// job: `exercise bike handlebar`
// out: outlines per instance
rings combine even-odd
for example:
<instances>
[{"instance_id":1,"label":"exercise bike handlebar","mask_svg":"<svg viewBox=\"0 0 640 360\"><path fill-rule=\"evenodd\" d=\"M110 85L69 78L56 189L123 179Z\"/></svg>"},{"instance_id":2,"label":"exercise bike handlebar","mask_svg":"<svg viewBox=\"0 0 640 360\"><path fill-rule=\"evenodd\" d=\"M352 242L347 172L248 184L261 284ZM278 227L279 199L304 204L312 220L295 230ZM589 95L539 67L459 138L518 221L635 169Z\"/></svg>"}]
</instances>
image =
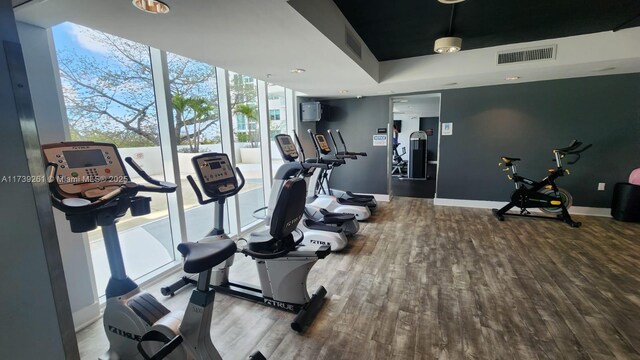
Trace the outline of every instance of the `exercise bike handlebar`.
<instances>
[{"instance_id":1,"label":"exercise bike handlebar","mask_svg":"<svg viewBox=\"0 0 640 360\"><path fill-rule=\"evenodd\" d=\"M168 182L155 179L150 176L130 157L126 157L125 160L144 180L153 185L155 185L154 187L150 187L145 185L140 184L136 184L139 191L150 192L167 193L171 193L175 191L178 185Z\"/></svg>"},{"instance_id":2,"label":"exercise bike handlebar","mask_svg":"<svg viewBox=\"0 0 640 360\"><path fill-rule=\"evenodd\" d=\"M204 205L214 202L218 201L221 199L226 198L237 195L241 191L245 184L245 179L240 169L237 167L235 167L236 173L240 181L236 189L231 192L224 195L225 196L210 197L205 200L201 191L199 187L191 175L187 175L187 180L193 189L196 195L199 204Z\"/></svg>"},{"instance_id":3,"label":"exercise bike handlebar","mask_svg":"<svg viewBox=\"0 0 640 360\"><path fill-rule=\"evenodd\" d=\"M558 155L562 158L567 155L574 155L576 158L570 161L567 161L568 164L572 165L576 163L580 158L580 154L590 148L593 144L589 144L581 148L583 143L574 139L569 146L564 148L558 149L554 149L553 152ZM557 161L555 158L553 161Z\"/></svg>"},{"instance_id":4,"label":"exercise bike handlebar","mask_svg":"<svg viewBox=\"0 0 640 360\"><path fill-rule=\"evenodd\" d=\"M77 202L71 205L63 200L70 199L62 197L55 184L56 181L58 165L55 163L48 163L49 169L48 181L51 192L52 205L67 214L73 214L84 213L95 210L101 207L105 206L114 201L123 195L132 198L136 196L138 192L146 192L169 193L176 191L177 185L172 183L151 178L132 158L128 157L125 160L143 179L155 186L149 186L128 181L119 185L112 191L92 201L83 197L87 202L83 204Z\"/></svg>"}]
</instances>

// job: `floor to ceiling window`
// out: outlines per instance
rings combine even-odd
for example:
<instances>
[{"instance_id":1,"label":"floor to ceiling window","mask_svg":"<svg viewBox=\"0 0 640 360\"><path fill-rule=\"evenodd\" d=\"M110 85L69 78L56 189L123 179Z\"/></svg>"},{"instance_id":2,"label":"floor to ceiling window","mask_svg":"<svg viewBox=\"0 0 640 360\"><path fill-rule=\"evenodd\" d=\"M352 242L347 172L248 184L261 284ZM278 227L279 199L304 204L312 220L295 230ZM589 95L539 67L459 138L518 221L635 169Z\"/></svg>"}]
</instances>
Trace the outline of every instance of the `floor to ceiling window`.
<instances>
[{"instance_id":1,"label":"floor to ceiling window","mask_svg":"<svg viewBox=\"0 0 640 360\"><path fill-rule=\"evenodd\" d=\"M244 189L239 194L240 226L245 227L258 220L252 215L255 210L264 206L264 199L263 174L261 154L260 118L258 108L257 81L253 78L229 71L229 84L230 106L232 114L232 127L234 132L236 163L244 175L246 183Z\"/></svg>"},{"instance_id":2,"label":"floor to ceiling window","mask_svg":"<svg viewBox=\"0 0 640 360\"><path fill-rule=\"evenodd\" d=\"M195 193L187 179L190 174L198 182L191 160L196 155L211 152L223 153L218 97L218 91L215 67L210 65L177 55L168 53L167 58L168 71L174 120L175 134L177 148L186 225L187 237L188 241L197 241L211 231L214 225L215 211L215 203L202 206L198 204ZM229 233L228 207L225 206L225 220L223 225L226 232Z\"/></svg>"},{"instance_id":3,"label":"floor to ceiling window","mask_svg":"<svg viewBox=\"0 0 640 360\"><path fill-rule=\"evenodd\" d=\"M160 179L168 178L181 184L178 194L144 194L151 197L152 212L145 216L131 217L128 213L118 224L125 264L130 278L137 279L176 261L175 247L179 241L197 241L212 230L215 217L215 204L200 206L186 176L195 174L190 160L196 155L208 152L225 152L233 155L247 182L236 201L229 201L225 207L224 228L227 233L245 230L258 223L264 212L253 213L264 205L271 181L265 174L271 168L275 172L282 162L273 137L280 133L287 133L292 114L293 92L280 86L264 83L248 76L216 68L212 65L170 53L165 53L131 41L70 23L64 23L53 28L53 32L71 140L93 141L115 143L123 157L131 156L153 177ZM110 273L100 229L88 233L92 261L98 293L103 295ZM153 88L162 89L166 79L169 83L170 96L156 96ZM223 74L228 94L218 94L218 77ZM168 122L166 113L157 109L173 109L173 127ZM128 167L133 182L144 182ZM231 119L220 113L220 107L230 110ZM230 129L230 133L222 133L223 129ZM175 141L176 147L166 145ZM270 149L271 159L265 153ZM154 79L154 74L163 78Z\"/></svg>"},{"instance_id":4,"label":"floor to ceiling window","mask_svg":"<svg viewBox=\"0 0 640 360\"><path fill-rule=\"evenodd\" d=\"M53 28L55 42L71 140L93 141L115 143L123 157L130 156L137 162L154 178L165 179L161 150L149 50L146 46L70 23L64 23ZM175 260L172 234L168 220L167 195L147 193L152 198L150 214L137 217L125 216L118 223L125 265L131 278L138 278ZM110 274L101 233L98 229L88 233L98 293L103 294ZM133 182L144 182L132 169L127 168Z\"/></svg>"}]
</instances>

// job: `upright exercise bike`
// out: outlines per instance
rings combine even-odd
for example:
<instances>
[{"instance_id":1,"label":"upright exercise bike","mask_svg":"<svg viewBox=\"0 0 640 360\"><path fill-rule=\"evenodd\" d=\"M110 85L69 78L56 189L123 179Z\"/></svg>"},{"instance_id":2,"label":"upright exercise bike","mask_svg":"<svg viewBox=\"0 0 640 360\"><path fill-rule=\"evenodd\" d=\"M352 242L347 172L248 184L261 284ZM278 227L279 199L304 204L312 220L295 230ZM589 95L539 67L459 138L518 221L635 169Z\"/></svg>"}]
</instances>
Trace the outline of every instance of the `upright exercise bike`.
<instances>
[{"instance_id":1,"label":"upright exercise bike","mask_svg":"<svg viewBox=\"0 0 640 360\"><path fill-rule=\"evenodd\" d=\"M317 261L329 255L331 250L329 246L301 246L305 234L294 240L292 233L297 227L303 214L306 190L306 183L300 179L291 179L282 182L281 188L276 194L272 194L273 201L269 222L269 228L265 231L251 233L247 241L247 246L240 248L239 252L252 258L255 262L260 283L260 288L238 282L232 282L229 277L234 260L233 254L214 268L210 282L210 287L218 292L291 312L296 314L291 324L292 329L299 332L304 331L314 319L324 302L326 290L322 285L310 297L306 285L308 273ZM244 185L244 178L238 168L234 170L227 155L220 153L207 153L193 157L192 162L199 184L190 175L187 178L195 193L200 204L216 203L214 223L214 229L197 243L215 243L228 241L228 236L224 233L223 220L225 199L238 193ZM172 295L179 289L188 284L195 284L195 281L186 276L162 290L163 295Z\"/></svg>"},{"instance_id":2,"label":"upright exercise bike","mask_svg":"<svg viewBox=\"0 0 640 360\"><path fill-rule=\"evenodd\" d=\"M568 147L553 150L556 167L548 170L551 174L538 182L518 175L515 163L522 159L502 156L499 165L505 167L504 171L510 171L508 178L514 182L515 190L511 196L511 201L500 209L492 209L493 214L502 222L506 216L521 216L557 220L562 221L573 227L581 226L580 222L573 221L568 211L572 203L572 197L570 193L555 184L555 180L559 177L570 174L569 170L563 168L562 159L568 154L576 157L567 163L573 165L580 159L580 154L592 146L591 144L587 145L580 149L582 143L574 139ZM527 208L538 208L543 212L554 216L545 216L531 215ZM519 213L509 213L508 211L516 206L520 209Z\"/></svg>"},{"instance_id":3,"label":"upright exercise bike","mask_svg":"<svg viewBox=\"0 0 640 360\"><path fill-rule=\"evenodd\" d=\"M197 287L193 292L185 311L170 311L149 294L140 290L137 284L126 275L116 224L130 209L132 216L149 215L151 198L137 195L141 192L169 193L176 191L176 185L151 178L130 158L126 158L127 163L146 181L153 186L131 182L117 149L113 144L88 142L64 142L42 146L44 157L49 165L49 184L53 206L64 212L73 232L78 233L90 231L101 226L111 274L106 291L106 304L103 316L104 328L110 345L109 350L99 358L105 360L124 359L221 360L221 356L211 341L210 332L215 292L207 288L213 267L224 261L236 251L236 244L230 240L207 244L181 243L177 248L185 257L184 272L198 275ZM265 359L258 351L250 359Z\"/></svg>"}]
</instances>

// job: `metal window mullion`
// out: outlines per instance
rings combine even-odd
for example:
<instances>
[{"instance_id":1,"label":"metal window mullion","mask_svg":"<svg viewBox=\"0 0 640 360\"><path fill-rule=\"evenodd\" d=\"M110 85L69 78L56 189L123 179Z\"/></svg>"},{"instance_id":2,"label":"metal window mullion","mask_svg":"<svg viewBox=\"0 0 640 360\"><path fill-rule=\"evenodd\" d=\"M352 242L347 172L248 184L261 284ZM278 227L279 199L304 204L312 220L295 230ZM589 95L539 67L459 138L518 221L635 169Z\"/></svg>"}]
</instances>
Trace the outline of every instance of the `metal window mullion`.
<instances>
[{"instance_id":1,"label":"metal window mullion","mask_svg":"<svg viewBox=\"0 0 640 360\"><path fill-rule=\"evenodd\" d=\"M166 181L174 183L178 185L177 192L167 194L167 199L169 219L174 247L173 245L175 259L179 259L181 256L175 244L176 240L182 242L188 241L187 237L183 198L177 149L177 143L175 137L175 128L173 115L172 100L169 78L166 52L155 48L150 48L150 56L151 62L153 83L157 110L160 145L164 171Z\"/></svg>"},{"instance_id":2,"label":"metal window mullion","mask_svg":"<svg viewBox=\"0 0 640 360\"><path fill-rule=\"evenodd\" d=\"M223 150L229 157L232 164L236 164L235 146L234 141L232 118L231 100L230 95L229 76L228 71L221 68L216 68L216 74L218 90L218 102L220 114L221 136ZM241 227L240 220L239 204L238 195L226 199L229 218L229 233L239 235Z\"/></svg>"},{"instance_id":3,"label":"metal window mullion","mask_svg":"<svg viewBox=\"0 0 640 360\"><path fill-rule=\"evenodd\" d=\"M261 155L262 167L264 203L268 205L273 175L271 164L271 156L270 127L268 103L267 85L266 82L258 80L257 83L258 107L259 115L259 122Z\"/></svg>"},{"instance_id":4,"label":"metal window mullion","mask_svg":"<svg viewBox=\"0 0 640 360\"><path fill-rule=\"evenodd\" d=\"M287 129L287 133L292 134L292 132L295 128L296 121L295 120L297 114L296 109L297 109L295 99L295 95L294 90L286 88L285 91L285 101L286 115Z\"/></svg>"}]
</instances>

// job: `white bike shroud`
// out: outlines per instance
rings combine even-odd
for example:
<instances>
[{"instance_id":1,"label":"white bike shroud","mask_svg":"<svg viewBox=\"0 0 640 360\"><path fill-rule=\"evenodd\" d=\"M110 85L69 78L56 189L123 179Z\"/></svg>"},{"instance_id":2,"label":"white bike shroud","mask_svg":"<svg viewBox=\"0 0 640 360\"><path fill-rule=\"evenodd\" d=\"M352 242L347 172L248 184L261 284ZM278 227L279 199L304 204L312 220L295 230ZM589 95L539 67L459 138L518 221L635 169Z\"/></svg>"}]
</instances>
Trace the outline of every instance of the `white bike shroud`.
<instances>
[{"instance_id":1,"label":"white bike shroud","mask_svg":"<svg viewBox=\"0 0 640 360\"><path fill-rule=\"evenodd\" d=\"M346 205L340 203L340 200L334 196L315 193L307 198L307 206L313 208L319 211L319 209L325 209L331 212L350 214L354 215L358 221L362 221L368 219L371 215L369 208L365 206ZM318 180L319 172L314 172L309 178L305 179L308 185L308 189L316 189Z\"/></svg>"}]
</instances>

